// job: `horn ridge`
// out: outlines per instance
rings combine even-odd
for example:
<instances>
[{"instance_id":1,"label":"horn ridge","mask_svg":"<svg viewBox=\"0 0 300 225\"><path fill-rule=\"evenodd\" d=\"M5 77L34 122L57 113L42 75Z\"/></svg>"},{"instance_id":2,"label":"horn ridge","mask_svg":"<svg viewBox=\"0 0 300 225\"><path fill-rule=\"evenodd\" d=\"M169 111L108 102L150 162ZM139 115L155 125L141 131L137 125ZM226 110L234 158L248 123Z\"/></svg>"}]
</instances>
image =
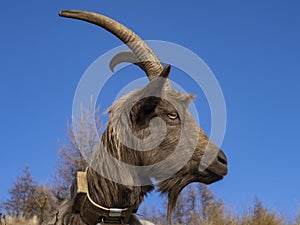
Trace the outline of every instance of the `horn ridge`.
<instances>
[{"instance_id":1,"label":"horn ridge","mask_svg":"<svg viewBox=\"0 0 300 225\"><path fill-rule=\"evenodd\" d=\"M117 37L131 49L134 54L143 66L142 67L150 80L157 76L162 72L164 67L156 55L148 45L136 34L128 28L116 21L106 16L97 13L79 10L63 10L59 12L59 16L81 20L97 25L103 28L113 34Z\"/></svg>"}]
</instances>

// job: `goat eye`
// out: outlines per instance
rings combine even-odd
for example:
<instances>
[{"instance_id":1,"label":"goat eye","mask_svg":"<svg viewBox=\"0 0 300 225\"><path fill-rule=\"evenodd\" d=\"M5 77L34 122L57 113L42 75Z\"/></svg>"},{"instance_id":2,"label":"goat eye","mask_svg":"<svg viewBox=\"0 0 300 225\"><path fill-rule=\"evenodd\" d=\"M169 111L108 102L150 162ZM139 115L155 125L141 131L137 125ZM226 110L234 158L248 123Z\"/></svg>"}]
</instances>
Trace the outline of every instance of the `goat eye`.
<instances>
[{"instance_id":1,"label":"goat eye","mask_svg":"<svg viewBox=\"0 0 300 225\"><path fill-rule=\"evenodd\" d=\"M170 113L169 112L168 117L173 120L177 119L178 115L178 114L174 112L175 113Z\"/></svg>"}]
</instances>

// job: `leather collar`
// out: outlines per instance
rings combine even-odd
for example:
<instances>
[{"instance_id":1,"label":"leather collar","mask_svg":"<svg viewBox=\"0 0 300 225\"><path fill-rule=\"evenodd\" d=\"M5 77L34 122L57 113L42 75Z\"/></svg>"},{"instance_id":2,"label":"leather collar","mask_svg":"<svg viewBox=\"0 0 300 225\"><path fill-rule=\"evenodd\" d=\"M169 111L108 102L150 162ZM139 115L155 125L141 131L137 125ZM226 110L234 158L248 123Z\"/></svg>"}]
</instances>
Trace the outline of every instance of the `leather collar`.
<instances>
[{"instance_id":1,"label":"leather collar","mask_svg":"<svg viewBox=\"0 0 300 225\"><path fill-rule=\"evenodd\" d=\"M88 170L88 168L83 172L79 170L71 188L71 198L73 202L73 211L76 213L80 213L81 218L89 225L104 224L110 225L123 224L128 224L133 211L133 207L123 208L108 208L100 205L94 202L89 193L88 184L86 175Z\"/></svg>"}]
</instances>

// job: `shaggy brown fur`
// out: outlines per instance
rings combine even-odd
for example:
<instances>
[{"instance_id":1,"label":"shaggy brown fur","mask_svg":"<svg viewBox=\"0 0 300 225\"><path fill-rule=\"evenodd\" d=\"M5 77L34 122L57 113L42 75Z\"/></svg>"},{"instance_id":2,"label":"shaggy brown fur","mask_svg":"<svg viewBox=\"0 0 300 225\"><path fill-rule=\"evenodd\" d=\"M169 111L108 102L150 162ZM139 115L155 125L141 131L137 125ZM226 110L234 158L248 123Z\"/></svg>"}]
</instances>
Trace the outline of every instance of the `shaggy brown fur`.
<instances>
[{"instance_id":1,"label":"shaggy brown fur","mask_svg":"<svg viewBox=\"0 0 300 225\"><path fill-rule=\"evenodd\" d=\"M184 187L193 182L202 182L208 184L222 179L227 173L227 160L223 152L211 142L205 133L194 120L188 111L188 105L194 96L178 92L171 88L168 78L170 67L163 68L160 64L143 61L135 64L141 67L147 74L151 81L144 89L133 91L115 102L109 109L109 121L106 129L103 134L99 148L94 151L91 164L87 174L88 185L91 197L95 202L103 206L117 208L122 208L133 206L135 213L147 193L151 191L154 187L151 180L155 180L160 192L168 195L168 216L169 222L178 196ZM59 225L85 225L78 212L73 212L70 201L66 201L61 209ZM108 18L86 12L76 11L66 11L61 13L63 16L82 19L104 27L115 34L118 30L110 29L103 21L109 20ZM212 152L217 152L217 156L206 170L199 170L199 166L206 149ZM115 163L104 156L108 153L120 162L135 166L149 166L142 174L123 165L119 164L115 167ZM118 54L123 59L115 59L115 64L126 61L132 62L132 58L141 59L139 51L133 48L131 53ZM125 31L118 37L125 42L132 39L122 36L127 32L130 37L138 38L135 34L121 26ZM150 137L154 140L160 140L159 145L153 147L151 142L142 142ZM133 214L129 224L136 225L142 224ZM110 176L116 177L119 182L104 178ZM125 140L134 145L130 147L121 140ZM167 78L163 81L153 77L157 72L156 77ZM134 141L132 136L142 141ZM167 158L166 163L158 164ZM160 127L164 123L165 131ZM187 161L184 161L187 156L190 156ZM114 26L121 27L120 23ZM133 185L123 185L129 183ZM130 59L126 59L129 55Z\"/></svg>"}]
</instances>

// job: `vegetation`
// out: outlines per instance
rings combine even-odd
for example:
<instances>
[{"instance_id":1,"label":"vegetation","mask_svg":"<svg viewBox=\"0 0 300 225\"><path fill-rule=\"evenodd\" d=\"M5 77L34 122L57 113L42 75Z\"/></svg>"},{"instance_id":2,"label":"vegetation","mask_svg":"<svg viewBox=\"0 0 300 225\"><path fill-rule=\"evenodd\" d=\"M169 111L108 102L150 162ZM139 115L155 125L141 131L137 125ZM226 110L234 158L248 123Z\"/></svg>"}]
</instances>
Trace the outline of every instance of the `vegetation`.
<instances>
[{"instance_id":1,"label":"vegetation","mask_svg":"<svg viewBox=\"0 0 300 225\"><path fill-rule=\"evenodd\" d=\"M288 222L281 216L265 207L260 200L256 198L253 206L249 208L245 214L239 215L227 209L222 200L216 198L211 189L207 186L203 184L189 186L183 191L178 200L176 208L172 218L172 224L177 225L288 225L300 225L299 214L298 216L298 220L293 223ZM153 222L157 225L167 225L165 212L154 208L152 208L150 214L148 209L144 207L142 211L143 218Z\"/></svg>"},{"instance_id":2,"label":"vegetation","mask_svg":"<svg viewBox=\"0 0 300 225\"><path fill-rule=\"evenodd\" d=\"M54 214L55 207L57 206L57 202L52 193L52 191L47 185L41 184L36 184L33 178L28 166L26 166L23 171L23 174L17 177L15 181L9 191L9 195L10 197L6 200L0 203L0 207L5 211L0 214L0 224L10 224L30 224L42 224L50 219L51 215ZM30 223L27 221L31 221Z\"/></svg>"},{"instance_id":3,"label":"vegetation","mask_svg":"<svg viewBox=\"0 0 300 225\"><path fill-rule=\"evenodd\" d=\"M96 110L96 113L88 110L82 110L80 118L76 121L74 117L72 123L75 125L78 132L76 138L73 129L72 125L68 123L67 128L67 137L65 141L59 144L58 155L58 161L57 166L55 171L54 184L53 191L55 196L59 202L63 201L67 197L69 190L69 188L73 181L77 171L84 171L88 164L86 160L89 156L92 151L97 147L97 134L95 134L91 120L95 120L95 123L97 128L97 132L100 133L101 127L101 122L99 114L99 106Z\"/></svg>"}]
</instances>

